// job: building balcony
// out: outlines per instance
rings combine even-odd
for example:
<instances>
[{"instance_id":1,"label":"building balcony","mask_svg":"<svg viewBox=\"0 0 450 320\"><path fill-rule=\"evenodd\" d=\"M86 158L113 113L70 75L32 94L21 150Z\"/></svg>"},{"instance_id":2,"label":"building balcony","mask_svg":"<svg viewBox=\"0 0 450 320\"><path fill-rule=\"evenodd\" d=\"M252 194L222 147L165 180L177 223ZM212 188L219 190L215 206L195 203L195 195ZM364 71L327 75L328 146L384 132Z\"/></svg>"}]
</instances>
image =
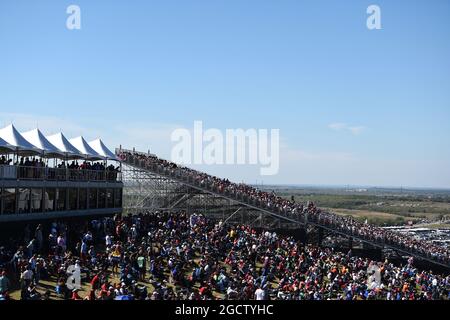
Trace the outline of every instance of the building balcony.
<instances>
[{"instance_id":1,"label":"building balcony","mask_svg":"<svg viewBox=\"0 0 450 320\"><path fill-rule=\"evenodd\" d=\"M17 180L40 181L64 181L87 182L121 182L121 172L109 170L97 170L75 169L62 168L40 167L12 166L14 165L0 165L0 180Z\"/></svg>"}]
</instances>

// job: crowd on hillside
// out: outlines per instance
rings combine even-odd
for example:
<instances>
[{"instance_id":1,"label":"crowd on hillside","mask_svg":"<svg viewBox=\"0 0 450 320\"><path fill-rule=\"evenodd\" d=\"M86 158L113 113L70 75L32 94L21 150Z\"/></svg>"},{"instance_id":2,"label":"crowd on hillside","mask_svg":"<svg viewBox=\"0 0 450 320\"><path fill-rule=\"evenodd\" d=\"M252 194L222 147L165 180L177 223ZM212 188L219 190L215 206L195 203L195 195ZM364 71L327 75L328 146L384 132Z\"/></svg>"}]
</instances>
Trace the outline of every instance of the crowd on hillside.
<instances>
[{"instance_id":1,"label":"crowd on hillside","mask_svg":"<svg viewBox=\"0 0 450 320\"><path fill-rule=\"evenodd\" d=\"M18 175L17 178L22 179L41 179L45 178L51 180L58 180L65 179L67 175L70 180L81 180L85 179L94 180L102 180L106 179L112 181L116 180L119 168L111 164L107 166L101 162L84 161L80 163L75 160L70 162L62 161L57 165L53 167L49 166L42 158L30 157L22 157L13 163L13 160L3 156L0 159L0 166L13 166L19 168L17 172L11 172Z\"/></svg>"},{"instance_id":2,"label":"crowd on hillside","mask_svg":"<svg viewBox=\"0 0 450 320\"><path fill-rule=\"evenodd\" d=\"M182 178L219 193L223 193L254 205L291 218L325 225L333 229L371 241L390 244L399 248L446 264L450 264L450 252L447 248L425 240L417 239L411 236L388 230L355 220L350 217L345 217L321 210L311 202L303 204L277 196L274 192L267 192L246 184L233 183L228 180L206 174L151 155L126 151L118 155L123 161L171 175L175 177Z\"/></svg>"},{"instance_id":3,"label":"crowd on hillside","mask_svg":"<svg viewBox=\"0 0 450 320\"><path fill-rule=\"evenodd\" d=\"M9 241L0 248L0 300L7 300L18 282L21 299L30 300L62 299L83 300L207 300L218 299L237 300L370 300L374 299L391 300L426 300L449 299L450 275L441 275L419 270L415 266L412 258L404 266L396 266L388 261L377 262L348 253L337 252L332 249L302 244L291 237L284 236L268 231L257 231L245 225L229 226L220 222L216 224L210 222L202 215L183 213L152 212L133 216L98 219L86 222L80 225L56 222L47 227L39 226L35 229L27 228L19 242ZM70 287L68 266L76 266L81 270L82 290ZM43 289L40 282L51 280L55 283L54 288Z\"/></svg>"}]
</instances>

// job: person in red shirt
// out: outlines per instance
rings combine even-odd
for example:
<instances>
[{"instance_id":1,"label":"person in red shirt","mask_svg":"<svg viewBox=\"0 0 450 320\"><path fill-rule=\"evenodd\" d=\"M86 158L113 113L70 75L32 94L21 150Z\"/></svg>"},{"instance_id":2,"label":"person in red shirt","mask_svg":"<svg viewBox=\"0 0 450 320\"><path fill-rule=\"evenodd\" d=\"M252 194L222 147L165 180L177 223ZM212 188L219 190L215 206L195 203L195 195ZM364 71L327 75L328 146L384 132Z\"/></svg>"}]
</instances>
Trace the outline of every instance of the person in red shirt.
<instances>
[{"instance_id":1,"label":"person in red shirt","mask_svg":"<svg viewBox=\"0 0 450 320\"><path fill-rule=\"evenodd\" d=\"M72 292L72 296L71 300L84 300L79 296L78 291L79 291L78 289L74 289Z\"/></svg>"},{"instance_id":2,"label":"person in red shirt","mask_svg":"<svg viewBox=\"0 0 450 320\"><path fill-rule=\"evenodd\" d=\"M201 297L204 297L209 298L210 296L211 291L210 290L206 283L205 282L201 288L200 287L199 293Z\"/></svg>"},{"instance_id":3,"label":"person in red shirt","mask_svg":"<svg viewBox=\"0 0 450 320\"><path fill-rule=\"evenodd\" d=\"M99 289L100 285L100 274L96 274L91 281L92 290L94 290L94 291Z\"/></svg>"}]
</instances>

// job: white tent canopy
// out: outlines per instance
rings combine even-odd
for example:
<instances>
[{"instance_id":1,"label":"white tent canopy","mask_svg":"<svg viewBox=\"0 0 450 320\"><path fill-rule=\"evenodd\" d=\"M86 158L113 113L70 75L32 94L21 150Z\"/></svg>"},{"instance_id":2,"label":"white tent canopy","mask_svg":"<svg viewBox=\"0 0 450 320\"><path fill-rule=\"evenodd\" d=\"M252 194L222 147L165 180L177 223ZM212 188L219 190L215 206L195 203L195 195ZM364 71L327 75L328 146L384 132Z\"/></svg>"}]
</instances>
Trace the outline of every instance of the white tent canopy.
<instances>
[{"instance_id":1,"label":"white tent canopy","mask_svg":"<svg viewBox=\"0 0 450 320\"><path fill-rule=\"evenodd\" d=\"M106 158L105 157L99 154L90 146L89 145L82 136L81 136L74 138L69 140L69 141L81 154L85 155L88 159L93 160L103 160Z\"/></svg>"},{"instance_id":2,"label":"white tent canopy","mask_svg":"<svg viewBox=\"0 0 450 320\"><path fill-rule=\"evenodd\" d=\"M118 160L117 156L105 146L101 139L97 139L89 142L89 146L100 155L107 159L114 160Z\"/></svg>"},{"instance_id":3,"label":"white tent canopy","mask_svg":"<svg viewBox=\"0 0 450 320\"><path fill-rule=\"evenodd\" d=\"M7 142L8 144L12 145L17 153L23 155L35 155L42 154L43 150L38 148L34 146L30 143L17 131L15 127L12 124L0 130L0 138Z\"/></svg>"},{"instance_id":4,"label":"white tent canopy","mask_svg":"<svg viewBox=\"0 0 450 320\"><path fill-rule=\"evenodd\" d=\"M38 156L44 158L52 158L68 160L71 159L82 159L94 161L103 160L109 160L120 161L112 151L105 145L101 139L94 140L89 143L81 136L68 140L61 131L52 135L44 135L38 128L21 133L11 124L0 129L0 154L13 154L19 156Z\"/></svg>"},{"instance_id":5,"label":"white tent canopy","mask_svg":"<svg viewBox=\"0 0 450 320\"><path fill-rule=\"evenodd\" d=\"M26 140L36 147L40 149L44 150L44 156L47 157L59 157L64 156L64 152L60 150L50 142L45 137L39 129L36 129L25 132L23 132L22 135Z\"/></svg>"},{"instance_id":6,"label":"white tent canopy","mask_svg":"<svg viewBox=\"0 0 450 320\"><path fill-rule=\"evenodd\" d=\"M15 149L15 147L11 145L4 140L0 138L0 153L10 153L14 151Z\"/></svg>"},{"instance_id":7,"label":"white tent canopy","mask_svg":"<svg viewBox=\"0 0 450 320\"><path fill-rule=\"evenodd\" d=\"M46 135L47 140L55 146L66 155L66 157L73 159L80 159L84 158L83 154L78 151L61 132L58 133L53 135L47 136Z\"/></svg>"}]
</instances>

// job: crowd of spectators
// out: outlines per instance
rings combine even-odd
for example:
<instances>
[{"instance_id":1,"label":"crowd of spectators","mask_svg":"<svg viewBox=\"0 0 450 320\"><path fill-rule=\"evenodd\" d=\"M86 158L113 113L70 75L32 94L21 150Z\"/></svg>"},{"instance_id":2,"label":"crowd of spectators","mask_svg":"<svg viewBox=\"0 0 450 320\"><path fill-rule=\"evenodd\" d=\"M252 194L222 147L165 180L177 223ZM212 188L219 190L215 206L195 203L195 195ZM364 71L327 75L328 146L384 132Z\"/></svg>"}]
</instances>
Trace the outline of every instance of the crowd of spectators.
<instances>
[{"instance_id":1,"label":"crowd of spectators","mask_svg":"<svg viewBox=\"0 0 450 320\"><path fill-rule=\"evenodd\" d=\"M9 159L5 156L1 156L0 159L0 165L11 165L12 161L12 159Z\"/></svg>"},{"instance_id":2,"label":"crowd of spectators","mask_svg":"<svg viewBox=\"0 0 450 320\"><path fill-rule=\"evenodd\" d=\"M294 219L310 223L316 223L336 231L372 242L393 246L404 251L437 261L450 266L450 253L448 249L438 244L394 231L389 230L358 221L350 217L341 216L319 209L312 201L304 204L280 197L273 192L269 192L241 183L233 183L228 180L206 174L157 157L153 155L124 151L118 155L124 162L159 172L176 178L185 180L216 192L221 193L266 210Z\"/></svg>"},{"instance_id":3,"label":"crowd of spectators","mask_svg":"<svg viewBox=\"0 0 450 320\"><path fill-rule=\"evenodd\" d=\"M376 261L327 248L303 244L291 237L279 235L268 230L257 231L246 225L231 225L210 222L202 215L189 215L183 212L150 212L132 216L98 219L78 225L67 223L54 223L48 228L38 226L32 233L29 228L18 247L13 247L12 242L0 248L0 300L10 298L15 283L19 283L20 297L27 300L65 299L80 300L261 300L426 300L449 299L450 276L416 269L413 258L401 266L385 261ZM71 290L68 284L69 266L77 266L81 271L83 288ZM54 288L47 288L50 280L55 283ZM40 284L47 280L45 291Z\"/></svg>"},{"instance_id":4,"label":"crowd of spectators","mask_svg":"<svg viewBox=\"0 0 450 320\"><path fill-rule=\"evenodd\" d=\"M33 157L20 157L14 164L12 159L7 159L4 155L0 159L0 166L11 166L11 168L17 167L18 169L16 173L19 179L36 179L63 180L67 179L74 180L102 180L115 181L120 171L120 167L116 167L111 164L107 166L102 162L83 161L80 165L76 160L70 162L62 161L55 166L51 166L41 158Z\"/></svg>"}]
</instances>

